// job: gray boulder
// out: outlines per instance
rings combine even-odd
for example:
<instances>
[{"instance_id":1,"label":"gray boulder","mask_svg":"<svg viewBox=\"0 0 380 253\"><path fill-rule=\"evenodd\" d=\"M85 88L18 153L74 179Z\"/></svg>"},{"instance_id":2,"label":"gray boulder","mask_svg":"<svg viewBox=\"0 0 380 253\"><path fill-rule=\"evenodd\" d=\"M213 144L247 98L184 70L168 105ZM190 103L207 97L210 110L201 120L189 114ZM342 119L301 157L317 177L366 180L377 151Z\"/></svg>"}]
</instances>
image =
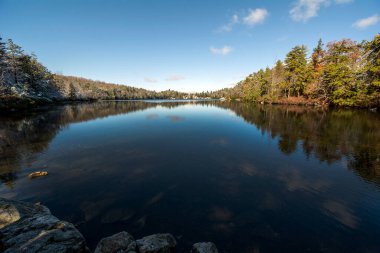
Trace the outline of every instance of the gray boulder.
<instances>
[{"instance_id":1,"label":"gray boulder","mask_svg":"<svg viewBox=\"0 0 380 253\"><path fill-rule=\"evenodd\" d=\"M141 253L173 253L176 245L176 241L174 237L170 234L155 234L143 238L136 241L137 243L138 252Z\"/></svg>"},{"instance_id":2,"label":"gray boulder","mask_svg":"<svg viewBox=\"0 0 380 253\"><path fill-rule=\"evenodd\" d=\"M192 248L191 253L218 253L218 251L215 244L211 242L201 242L199 243L195 243Z\"/></svg>"},{"instance_id":3,"label":"gray boulder","mask_svg":"<svg viewBox=\"0 0 380 253\"><path fill-rule=\"evenodd\" d=\"M135 253L136 247L136 243L133 237L128 233L123 231L123 232L118 233L109 237L103 238L98 244L96 248L94 253Z\"/></svg>"},{"instance_id":4,"label":"gray boulder","mask_svg":"<svg viewBox=\"0 0 380 253\"><path fill-rule=\"evenodd\" d=\"M79 231L72 224L58 219L50 213L49 209L41 205L8 200L0 198L0 252L10 253L13 252L26 252L30 253L39 252L74 253L81 253L88 252L86 245L85 240Z\"/></svg>"}]
</instances>

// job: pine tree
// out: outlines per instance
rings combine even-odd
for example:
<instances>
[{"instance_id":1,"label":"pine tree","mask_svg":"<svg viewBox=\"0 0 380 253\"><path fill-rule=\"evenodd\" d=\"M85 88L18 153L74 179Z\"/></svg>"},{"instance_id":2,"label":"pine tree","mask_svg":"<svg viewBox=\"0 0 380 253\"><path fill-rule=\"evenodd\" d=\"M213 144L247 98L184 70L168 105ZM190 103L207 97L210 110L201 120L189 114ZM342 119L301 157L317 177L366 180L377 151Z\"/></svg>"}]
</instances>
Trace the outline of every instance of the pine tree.
<instances>
[{"instance_id":1,"label":"pine tree","mask_svg":"<svg viewBox=\"0 0 380 253\"><path fill-rule=\"evenodd\" d=\"M280 60L278 60L272 70L272 81L271 96L273 97L277 97L280 95L279 93L281 89L283 89L285 78L285 69L282 61Z\"/></svg>"},{"instance_id":2,"label":"pine tree","mask_svg":"<svg viewBox=\"0 0 380 253\"><path fill-rule=\"evenodd\" d=\"M325 52L324 53L322 39L319 39L317 46L313 49L312 60L313 70L316 72L321 72L322 67L322 63Z\"/></svg>"},{"instance_id":3,"label":"pine tree","mask_svg":"<svg viewBox=\"0 0 380 253\"><path fill-rule=\"evenodd\" d=\"M311 56L311 60L307 67L308 79L308 84L305 91L305 94L310 97L322 97L326 98L326 93L323 88L322 83L323 69L324 67L323 62L325 54L325 52L323 48L323 44L321 38L318 42L317 46L313 49L313 52Z\"/></svg>"},{"instance_id":4,"label":"pine tree","mask_svg":"<svg viewBox=\"0 0 380 253\"><path fill-rule=\"evenodd\" d=\"M267 67L264 72L264 82L262 88L262 96L267 95L271 93L272 85L272 70L268 67Z\"/></svg>"},{"instance_id":5,"label":"pine tree","mask_svg":"<svg viewBox=\"0 0 380 253\"><path fill-rule=\"evenodd\" d=\"M302 95L306 85L306 71L307 63L306 54L307 50L305 46L297 46L292 49L286 56L285 62L286 78L287 86L288 84L287 90L290 91L291 95L295 95L299 96ZM290 96L289 91L287 96Z\"/></svg>"},{"instance_id":6,"label":"pine tree","mask_svg":"<svg viewBox=\"0 0 380 253\"><path fill-rule=\"evenodd\" d=\"M365 68L367 76L367 82L369 86L369 92L372 93L376 92L380 92L380 34L377 34L372 41L368 42L365 47L365 53L367 60L367 62Z\"/></svg>"},{"instance_id":7,"label":"pine tree","mask_svg":"<svg viewBox=\"0 0 380 253\"><path fill-rule=\"evenodd\" d=\"M256 73L259 89L259 97L261 97L269 93L269 90L271 82L271 70L267 67L265 70L261 69Z\"/></svg>"},{"instance_id":8,"label":"pine tree","mask_svg":"<svg viewBox=\"0 0 380 253\"><path fill-rule=\"evenodd\" d=\"M21 69L21 63L20 59L23 55L23 51L20 46L16 45L10 38L8 41L7 55L8 53L8 65L11 73L16 84L19 83L20 80L22 76Z\"/></svg>"},{"instance_id":9,"label":"pine tree","mask_svg":"<svg viewBox=\"0 0 380 253\"><path fill-rule=\"evenodd\" d=\"M328 50L325 58L326 62L323 77L323 84L327 92L332 103L337 105L352 106L356 104L356 97L361 89L358 89L359 82L356 78L357 63L360 53L358 45L354 42L345 38L343 41L333 42L328 44Z\"/></svg>"},{"instance_id":10,"label":"pine tree","mask_svg":"<svg viewBox=\"0 0 380 253\"><path fill-rule=\"evenodd\" d=\"M3 89L5 89L5 78L7 67L7 58L6 47L6 43L2 41L2 39L0 36L0 87Z\"/></svg>"},{"instance_id":11,"label":"pine tree","mask_svg":"<svg viewBox=\"0 0 380 253\"><path fill-rule=\"evenodd\" d=\"M31 88L35 89L39 89L41 85L45 82L50 80L51 78L51 74L47 69L47 68L38 62L37 57L33 54L31 55L22 55L20 58L20 63L21 71L23 74L25 79L25 83L29 85Z\"/></svg>"},{"instance_id":12,"label":"pine tree","mask_svg":"<svg viewBox=\"0 0 380 253\"><path fill-rule=\"evenodd\" d=\"M254 74L249 75L241 84L243 96L244 100L249 101L257 101L261 96L261 87L260 82L261 78L260 78L258 73L254 73Z\"/></svg>"}]
</instances>

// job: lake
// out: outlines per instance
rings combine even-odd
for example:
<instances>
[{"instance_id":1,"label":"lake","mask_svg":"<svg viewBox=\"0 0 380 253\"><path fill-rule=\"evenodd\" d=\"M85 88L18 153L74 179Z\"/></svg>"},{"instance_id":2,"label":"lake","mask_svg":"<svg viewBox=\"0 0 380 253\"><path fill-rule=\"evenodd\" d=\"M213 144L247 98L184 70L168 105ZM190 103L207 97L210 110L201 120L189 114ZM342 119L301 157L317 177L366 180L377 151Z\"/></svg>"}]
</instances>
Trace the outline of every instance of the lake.
<instances>
[{"instance_id":1,"label":"lake","mask_svg":"<svg viewBox=\"0 0 380 253\"><path fill-rule=\"evenodd\" d=\"M290 106L276 106L214 101L209 102L147 101L106 101L102 102L42 107L31 110L0 115L0 197L43 203L59 218L74 223L83 234L92 249L100 238L125 230L137 238L154 233L169 232L176 237L179 250L187 250L197 241L214 241L221 252L380 252L380 114L364 110L324 109ZM44 169L50 174L46 177L29 180L28 173Z\"/></svg>"}]
</instances>

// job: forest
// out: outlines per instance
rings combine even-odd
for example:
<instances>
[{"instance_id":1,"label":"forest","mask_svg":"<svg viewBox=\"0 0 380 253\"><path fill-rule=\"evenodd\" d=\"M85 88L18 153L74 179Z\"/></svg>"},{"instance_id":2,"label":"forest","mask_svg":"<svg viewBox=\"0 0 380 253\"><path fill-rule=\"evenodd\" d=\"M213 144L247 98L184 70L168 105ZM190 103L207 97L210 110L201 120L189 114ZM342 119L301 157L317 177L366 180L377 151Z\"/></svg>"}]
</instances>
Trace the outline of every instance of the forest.
<instances>
[{"instance_id":1,"label":"forest","mask_svg":"<svg viewBox=\"0 0 380 253\"><path fill-rule=\"evenodd\" d=\"M113 84L77 77L53 74L43 65L38 60L35 54L29 55L23 51L22 47L16 44L10 39L4 43L0 37L0 98L4 101L23 100L33 102L68 101L99 100L101 99L106 100L123 99L127 100L134 99L160 99L181 98L187 94L170 90L158 92L119 84Z\"/></svg>"},{"instance_id":2,"label":"forest","mask_svg":"<svg viewBox=\"0 0 380 253\"><path fill-rule=\"evenodd\" d=\"M38 60L35 54L26 54L22 48L10 39L4 43L0 37L0 96L3 103L14 100L40 101L44 102L59 101L131 99L163 99L204 98L209 97L218 99L239 100L264 103L305 104L309 103L339 106L362 107L378 107L380 103L380 34L378 34L370 41L363 41L359 43L349 39L330 42L325 46L321 39L309 55L307 47L303 45L298 45L291 49L283 61L279 60L271 67L267 67L251 74L241 81L234 87L211 92L188 94L171 90L158 92L119 84L112 84L83 78L53 74L43 65Z\"/></svg>"},{"instance_id":3,"label":"forest","mask_svg":"<svg viewBox=\"0 0 380 253\"><path fill-rule=\"evenodd\" d=\"M380 34L378 34L370 41L364 41L360 43L347 39L330 42L325 46L320 39L309 57L307 48L303 45L295 46L286 56L284 61L278 60L272 68L268 67L251 74L233 88L221 90L214 93L213 97L221 96L248 101L275 103L305 103L312 102L340 106L369 107L378 107L380 103Z\"/></svg>"}]
</instances>

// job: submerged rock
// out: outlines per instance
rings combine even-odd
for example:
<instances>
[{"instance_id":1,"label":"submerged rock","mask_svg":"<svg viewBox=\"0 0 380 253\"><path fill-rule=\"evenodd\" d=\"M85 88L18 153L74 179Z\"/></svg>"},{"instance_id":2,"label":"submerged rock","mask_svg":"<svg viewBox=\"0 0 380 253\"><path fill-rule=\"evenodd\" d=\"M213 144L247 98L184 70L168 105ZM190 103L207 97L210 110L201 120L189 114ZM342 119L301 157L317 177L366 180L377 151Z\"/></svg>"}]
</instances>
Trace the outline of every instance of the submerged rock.
<instances>
[{"instance_id":1,"label":"submerged rock","mask_svg":"<svg viewBox=\"0 0 380 253\"><path fill-rule=\"evenodd\" d=\"M28 175L29 178L31 179L39 177L47 176L48 174L48 172L46 171L35 171L37 172L33 172Z\"/></svg>"},{"instance_id":2,"label":"submerged rock","mask_svg":"<svg viewBox=\"0 0 380 253\"><path fill-rule=\"evenodd\" d=\"M176 245L176 241L174 237L170 234L155 234L143 238L136 241L137 243L138 252L141 253L170 253L174 252L174 249Z\"/></svg>"},{"instance_id":3,"label":"submerged rock","mask_svg":"<svg viewBox=\"0 0 380 253\"><path fill-rule=\"evenodd\" d=\"M133 237L128 233L123 231L123 232L118 233L109 237L103 238L98 244L96 248L94 253L135 253L136 247L136 243Z\"/></svg>"},{"instance_id":4,"label":"submerged rock","mask_svg":"<svg viewBox=\"0 0 380 253\"><path fill-rule=\"evenodd\" d=\"M218 253L218 251L215 244L211 242L201 242L199 243L195 243L192 248L191 253Z\"/></svg>"},{"instance_id":5,"label":"submerged rock","mask_svg":"<svg viewBox=\"0 0 380 253\"><path fill-rule=\"evenodd\" d=\"M66 253L77 252L79 253L88 252L86 245L85 240L79 231L72 224L58 219L50 213L49 209L41 205L37 204L36 205L22 202L8 200L0 198L0 221L1 225L0 234L0 251L5 253L18 252L26 252L30 253L39 252L51 252Z\"/></svg>"}]
</instances>

